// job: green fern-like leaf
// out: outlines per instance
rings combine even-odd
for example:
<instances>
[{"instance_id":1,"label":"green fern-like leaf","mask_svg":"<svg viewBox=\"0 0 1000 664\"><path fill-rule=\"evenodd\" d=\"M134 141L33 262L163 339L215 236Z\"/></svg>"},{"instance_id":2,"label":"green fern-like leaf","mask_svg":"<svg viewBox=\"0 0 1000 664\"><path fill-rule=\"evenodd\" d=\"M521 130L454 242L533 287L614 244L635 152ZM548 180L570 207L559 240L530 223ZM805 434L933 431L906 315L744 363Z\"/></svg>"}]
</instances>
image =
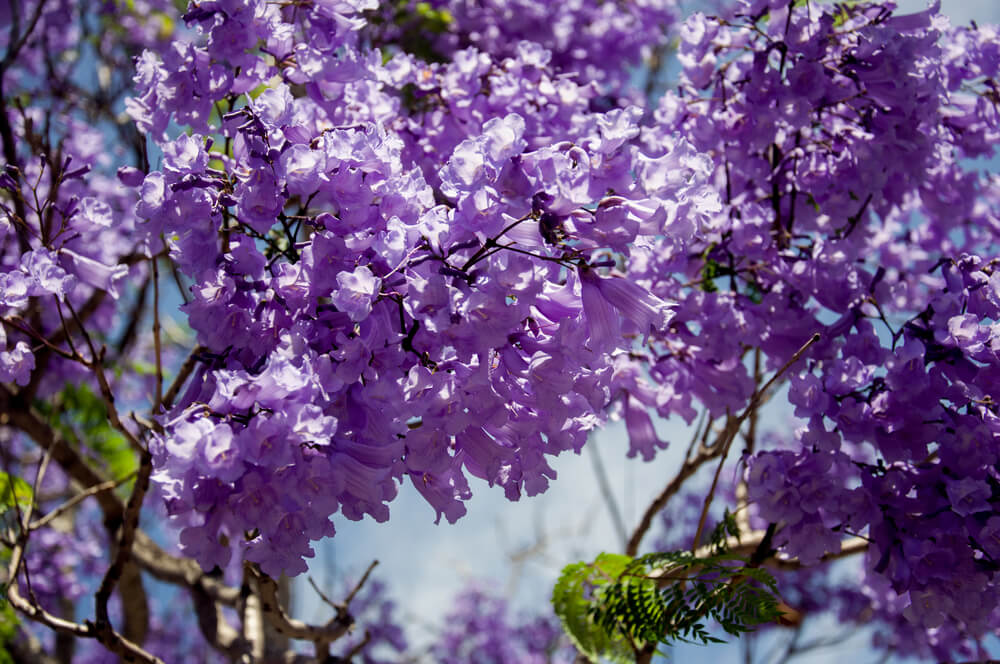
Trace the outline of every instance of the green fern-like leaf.
<instances>
[{"instance_id":1,"label":"green fern-like leaf","mask_svg":"<svg viewBox=\"0 0 1000 664\"><path fill-rule=\"evenodd\" d=\"M552 602L555 613L559 617L565 631L579 652L593 662L598 662L602 657L617 662L630 662L632 651L624 637L614 629L613 623L607 627L591 613L592 600L601 596L603 587L615 581L631 560L628 556L604 553L592 563L575 563L565 567L553 590Z\"/></svg>"},{"instance_id":2,"label":"green fern-like leaf","mask_svg":"<svg viewBox=\"0 0 1000 664\"><path fill-rule=\"evenodd\" d=\"M634 559L602 553L592 564L576 563L565 568L553 594L553 602L566 630L580 651L593 662L603 657L619 660L628 656L631 648L640 648L646 643L667 644L676 640L704 644L723 642L709 631L708 624L713 621L727 634L735 636L751 631L759 625L776 620L779 614L775 581L767 571L749 564L748 559L726 551L726 539L734 535L735 521L728 513L712 534L712 555L699 557L690 551L657 552Z\"/></svg>"}]
</instances>

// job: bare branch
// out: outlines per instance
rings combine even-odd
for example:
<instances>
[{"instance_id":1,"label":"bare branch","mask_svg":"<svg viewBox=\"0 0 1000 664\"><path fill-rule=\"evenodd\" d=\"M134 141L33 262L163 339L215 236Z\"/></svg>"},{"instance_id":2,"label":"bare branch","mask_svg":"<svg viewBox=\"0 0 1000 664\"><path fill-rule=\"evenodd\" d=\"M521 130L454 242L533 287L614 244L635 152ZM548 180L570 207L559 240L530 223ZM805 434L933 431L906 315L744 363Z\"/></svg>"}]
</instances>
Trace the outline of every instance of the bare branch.
<instances>
[{"instance_id":1,"label":"bare branch","mask_svg":"<svg viewBox=\"0 0 1000 664\"><path fill-rule=\"evenodd\" d=\"M5 385L0 385L0 424L10 424L24 432L43 449L51 452L53 460L75 481L84 487L90 487L110 481L103 474L93 468L67 443L65 439L43 420L36 410L30 407L20 394L14 395ZM95 495L105 516L105 523L119 524L125 509L120 499L113 493L102 492Z\"/></svg>"},{"instance_id":2,"label":"bare branch","mask_svg":"<svg viewBox=\"0 0 1000 664\"><path fill-rule=\"evenodd\" d=\"M229 659L235 661L241 656L249 653L249 644L226 620L221 605L210 596L201 585L195 584L190 587L190 593L200 631L211 646Z\"/></svg>"},{"instance_id":3,"label":"bare branch","mask_svg":"<svg viewBox=\"0 0 1000 664\"><path fill-rule=\"evenodd\" d=\"M343 604L345 607L349 606L357 594L365 584L374 568L379 564L379 560L373 560L365 571L360 579L344 600Z\"/></svg>"},{"instance_id":4,"label":"bare branch","mask_svg":"<svg viewBox=\"0 0 1000 664\"><path fill-rule=\"evenodd\" d=\"M352 658L358 654L367 646L371 639L371 633L366 629L363 638L346 653L342 658L345 662L350 662Z\"/></svg>"},{"instance_id":5,"label":"bare branch","mask_svg":"<svg viewBox=\"0 0 1000 664\"><path fill-rule=\"evenodd\" d=\"M215 601L227 606L237 606L240 594L240 589L227 585L221 580L203 572L198 563L190 559L175 556L165 551L142 531L137 530L132 554L137 563L155 578L174 585L201 588Z\"/></svg>"},{"instance_id":6,"label":"bare branch","mask_svg":"<svg viewBox=\"0 0 1000 664\"><path fill-rule=\"evenodd\" d=\"M39 519L29 525L29 530L37 530L43 528L63 514L71 510L83 501L90 497L106 491L110 491L134 478L136 473L132 472L119 480L109 481L90 487L74 496L52 510Z\"/></svg>"},{"instance_id":7,"label":"bare branch","mask_svg":"<svg viewBox=\"0 0 1000 664\"><path fill-rule=\"evenodd\" d=\"M142 456L137 477L124 514L114 558L106 573L95 595L98 630L102 630L110 627L107 605L113 590L125 571L126 566L130 561L142 504L147 490L152 469L152 462L150 454L146 451ZM145 632L144 628L139 632Z\"/></svg>"},{"instance_id":8,"label":"bare branch","mask_svg":"<svg viewBox=\"0 0 1000 664\"><path fill-rule=\"evenodd\" d=\"M186 381L193 371L198 361L198 356L207 349L202 346L196 346L189 354L180 368L177 375L169 387L161 402L163 407L169 409L173 403Z\"/></svg>"},{"instance_id":9,"label":"bare branch","mask_svg":"<svg viewBox=\"0 0 1000 664\"><path fill-rule=\"evenodd\" d=\"M38 605L37 601L26 599L20 593L16 577L21 564L27 532L23 530L22 537L13 549L8 571L7 597L13 607L30 619L46 626L58 633L77 638L95 638L110 651L118 655L126 662L143 662L147 664L165 664L164 662L112 629L107 625L102 629L89 622L81 624L53 615Z\"/></svg>"},{"instance_id":10,"label":"bare branch","mask_svg":"<svg viewBox=\"0 0 1000 664\"><path fill-rule=\"evenodd\" d=\"M245 563L245 568L256 583L260 594L260 606L264 619L279 633L294 639L301 639L318 643L332 643L346 634L354 623L354 619L347 611L346 607L323 625L311 625L291 617L285 611L278 599L278 585L275 580L263 573L256 565ZM356 589L347 597L352 598L357 591ZM362 581L368 577L362 577ZM360 582L358 588L362 587Z\"/></svg>"},{"instance_id":11,"label":"bare branch","mask_svg":"<svg viewBox=\"0 0 1000 664\"><path fill-rule=\"evenodd\" d=\"M799 569L803 566L797 558L782 558L774 556L763 558L766 549L770 548L766 540L768 533L765 529L745 534L741 534L740 538L730 537L725 540L725 549L734 554L753 557L755 553L762 558L760 566L782 569ZM866 552L870 543L861 537L851 537L841 542L840 551L827 554L821 557L819 564ZM710 557L715 549L710 545L705 545L697 549L694 553L697 558ZM669 572L668 568L652 571L648 578L656 579L663 577Z\"/></svg>"},{"instance_id":12,"label":"bare branch","mask_svg":"<svg viewBox=\"0 0 1000 664\"><path fill-rule=\"evenodd\" d=\"M782 375L801 358L812 345L819 341L822 336L818 333L814 333L762 387L756 390L752 396L748 405L738 417L728 417L726 426L715 445L723 447L720 454L721 458L708 493L706 497L692 544L691 550L696 551L700 540L722 468L733 440L743 423L763 402L769 390Z\"/></svg>"},{"instance_id":13,"label":"bare branch","mask_svg":"<svg viewBox=\"0 0 1000 664\"><path fill-rule=\"evenodd\" d=\"M591 441L586 447L592 463L592 467L597 480L601 495L610 515L619 539L623 543L627 541L627 530L621 512L610 485L605 467L596 446L596 441Z\"/></svg>"},{"instance_id":14,"label":"bare branch","mask_svg":"<svg viewBox=\"0 0 1000 664\"><path fill-rule=\"evenodd\" d=\"M637 555L639 546L643 538L652 526L652 522L655 517L666 505L673 496L682 488L684 484L704 463L717 456L721 451L721 446L715 445L710 447L703 444L699 445L695 455L691 457L691 451L697 442L700 426L694 432L688 454L682 467L664 489L650 504L645 511L641 520L629 539L624 552L631 557ZM710 428L710 422L705 431Z\"/></svg>"},{"instance_id":15,"label":"bare branch","mask_svg":"<svg viewBox=\"0 0 1000 664\"><path fill-rule=\"evenodd\" d=\"M163 402L163 378L161 332L159 312L159 283L158 258L154 256L152 260L153 305L153 334L155 358L155 381L153 412L157 414Z\"/></svg>"},{"instance_id":16,"label":"bare branch","mask_svg":"<svg viewBox=\"0 0 1000 664\"><path fill-rule=\"evenodd\" d=\"M61 660L56 656L50 656L44 649L40 641L22 625L18 625L18 632L17 636L4 644L16 664L27 662L38 664L60 664L65 660Z\"/></svg>"},{"instance_id":17,"label":"bare branch","mask_svg":"<svg viewBox=\"0 0 1000 664\"><path fill-rule=\"evenodd\" d=\"M102 347L100 351L97 350L89 333L85 328L77 313L68 300L66 303L74 319L79 327L92 358L88 361L81 357L80 361L93 370L98 382L107 412L108 418L113 427L122 434L134 449L139 452L143 452L144 448L132 432L124 425L119 416L115 403L115 398L104 371L104 359L106 352L106 347Z\"/></svg>"},{"instance_id":18,"label":"bare branch","mask_svg":"<svg viewBox=\"0 0 1000 664\"><path fill-rule=\"evenodd\" d=\"M14 426L26 434L44 450L51 450L52 458L71 479L86 489L112 482L99 471L90 466L77 452L18 395L12 394L5 385L0 385L0 424ZM133 559L157 579L176 585L191 587L200 586L216 601L228 606L235 606L239 595L239 590L205 574L194 560L174 556L166 552L139 529L134 536ZM126 507L114 492L105 490L93 494L103 512L105 525L114 530L122 523Z\"/></svg>"}]
</instances>

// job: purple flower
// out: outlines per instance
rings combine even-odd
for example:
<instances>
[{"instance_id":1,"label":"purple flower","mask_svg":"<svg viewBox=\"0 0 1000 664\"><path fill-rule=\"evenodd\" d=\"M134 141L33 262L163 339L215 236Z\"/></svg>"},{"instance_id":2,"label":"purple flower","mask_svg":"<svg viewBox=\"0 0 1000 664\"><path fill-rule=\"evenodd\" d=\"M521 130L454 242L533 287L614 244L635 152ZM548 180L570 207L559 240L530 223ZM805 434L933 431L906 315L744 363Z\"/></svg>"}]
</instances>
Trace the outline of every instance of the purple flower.
<instances>
[{"instance_id":1,"label":"purple flower","mask_svg":"<svg viewBox=\"0 0 1000 664\"><path fill-rule=\"evenodd\" d=\"M941 627L946 621L952 605L951 599L932 591L910 591L910 604L901 612L909 621L925 629L933 629Z\"/></svg>"},{"instance_id":2,"label":"purple flower","mask_svg":"<svg viewBox=\"0 0 1000 664\"><path fill-rule=\"evenodd\" d=\"M94 197L85 197L78 204L73 219L74 224L82 223L84 228L89 229L110 227L113 223L111 207L106 202Z\"/></svg>"},{"instance_id":3,"label":"purple flower","mask_svg":"<svg viewBox=\"0 0 1000 664\"><path fill-rule=\"evenodd\" d=\"M56 261L54 256L48 249L40 248L23 255L21 261L22 269L29 277L28 295L34 296L45 295L54 295L61 298L68 292L74 281Z\"/></svg>"},{"instance_id":4,"label":"purple flower","mask_svg":"<svg viewBox=\"0 0 1000 664\"><path fill-rule=\"evenodd\" d=\"M317 190L326 179L323 173L326 163L324 152L310 149L307 145L293 145L282 154L279 164L281 170L284 174L287 188L290 195L296 196L306 196Z\"/></svg>"},{"instance_id":5,"label":"purple flower","mask_svg":"<svg viewBox=\"0 0 1000 664\"><path fill-rule=\"evenodd\" d=\"M20 341L10 350L0 351L0 382L14 382L22 386L27 385L30 380L31 374L35 367L35 359L27 343Z\"/></svg>"},{"instance_id":6,"label":"purple flower","mask_svg":"<svg viewBox=\"0 0 1000 664\"><path fill-rule=\"evenodd\" d=\"M642 403L631 395L626 395L625 416L626 428L628 433L630 444L628 455L631 459L641 452L644 461L650 461L655 457L657 449L667 449L669 441L660 441L648 412Z\"/></svg>"},{"instance_id":7,"label":"purple flower","mask_svg":"<svg viewBox=\"0 0 1000 664\"><path fill-rule=\"evenodd\" d=\"M64 248L58 253L67 260L61 261L68 271L85 283L96 288L107 292L112 298L117 300L119 296L118 286L128 274L128 265L106 265L94 259L77 253L68 249Z\"/></svg>"},{"instance_id":8,"label":"purple flower","mask_svg":"<svg viewBox=\"0 0 1000 664\"><path fill-rule=\"evenodd\" d=\"M446 194L452 196L473 192L487 182L495 181L506 163L514 156L521 153L527 143L522 138L525 128L525 122L518 114L510 114L503 118L492 118L483 125L483 134L466 140L456 146L440 174L443 184L443 189Z\"/></svg>"},{"instance_id":9,"label":"purple flower","mask_svg":"<svg viewBox=\"0 0 1000 664\"><path fill-rule=\"evenodd\" d=\"M596 350L621 344L618 314L634 325L642 336L665 328L673 316L670 305L628 279L617 277L601 277L591 270L581 270L580 275L584 312L591 327L591 336L597 346Z\"/></svg>"},{"instance_id":10,"label":"purple flower","mask_svg":"<svg viewBox=\"0 0 1000 664\"><path fill-rule=\"evenodd\" d=\"M993 507L990 503L991 491L989 486L986 482L967 477L956 480L946 480L946 490L954 512L960 515L965 516L984 511L992 511Z\"/></svg>"},{"instance_id":11,"label":"purple flower","mask_svg":"<svg viewBox=\"0 0 1000 664\"><path fill-rule=\"evenodd\" d=\"M23 306L27 303L30 284L29 278L22 271L12 271L10 272L0 272L0 304L7 307L14 308L19 308Z\"/></svg>"},{"instance_id":12,"label":"purple flower","mask_svg":"<svg viewBox=\"0 0 1000 664\"><path fill-rule=\"evenodd\" d=\"M145 176L140 188L140 198L136 206L136 214L141 217L149 219L155 216L163 207L168 197L165 178L162 172L154 171Z\"/></svg>"},{"instance_id":13,"label":"purple flower","mask_svg":"<svg viewBox=\"0 0 1000 664\"><path fill-rule=\"evenodd\" d=\"M250 175L237 189L238 201L238 212L240 219L246 222L258 233L265 234L277 221L278 215L284 207L285 201L279 190L274 178L267 168L257 168Z\"/></svg>"},{"instance_id":14,"label":"purple flower","mask_svg":"<svg viewBox=\"0 0 1000 664\"><path fill-rule=\"evenodd\" d=\"M378 295L381 285L381 279L375 276L367 266L359 266L351 272L342 271L337 274L337 281L338 287L334 291L331 298L334 305L341 311L349 315L351 319L356 322L360 321L367 317L372 310L373 299Z\"/></svg>"},{"instance_id":15,"label":"purple flower","mask_svg":"<svg viewBox=\"0 0 1000 664\"><path fill-rule=\"evenodd\" d=\"M215 427L200 443L199 468L206 476L213 477L224 483L231 483L242 475L244 471L244 465L242 459L243 451L236 445L232 430L228 425L223 423Z\"/></svg>"},{"instance_id":16,"label":"purple flower","mask_svg":"<svg viewBox=\"0 0 1000 664\"><path fill-rule=\"evenodd\" d=\"M176 176L200 173L204 171L208 163L208 155L204 148L204 140L202 136L195 134L190 136L182 135L176 139L165 144L162 149L164 154L163 166L166 171Z\"/></svg>"}]
</instances>

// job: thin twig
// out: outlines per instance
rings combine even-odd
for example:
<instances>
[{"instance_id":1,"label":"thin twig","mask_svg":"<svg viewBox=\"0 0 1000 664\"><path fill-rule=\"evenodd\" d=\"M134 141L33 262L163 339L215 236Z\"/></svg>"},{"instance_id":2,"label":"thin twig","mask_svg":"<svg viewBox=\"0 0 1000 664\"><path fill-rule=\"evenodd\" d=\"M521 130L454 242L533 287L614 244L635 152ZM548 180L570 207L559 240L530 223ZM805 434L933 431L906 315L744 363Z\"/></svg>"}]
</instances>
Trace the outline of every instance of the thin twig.
<instances>
[{"instance_id":1,"label":"thin twig","mask_svg":"<svg viewBox=\"0 0 1000 664\"><path fill-rule=\"evenodd\" d=\"M32 620L46 626L60 634L64 634L77 638L95 638L110 651L122 657L125 661L142 662L149 664L165 664L162 660L143 649L108 626L102 629L89 622L81 624L53 615L44 609L35 601L31 601L21 596L16 579L16 573L21 564L24 551L24 540L17 543L13 549L10 563L8 567L8 577L11 581L7 586L7 598L13 607Z\"/></svg>"},{"instance_id":2,"label":"thin twig","mask_svg":"<svg viewBox=\"0 0 1000 664\"><path fill-rule=\"evenodd\" d=\"M261 614L276 632L290 638L331 643L345 635L353 624L353 618L344 610L323 625L311 625L288 616L278 599L278 585L273 579L259 570L256 565L246 562L244 568L257 585Z\"/></svg>"},{"instance_id":3,"label":"thin twig","mask_svg":"<svg viewBox=\"0 0 1000 664\"><path fill-rule=\"evenodd\" d=\"M698 546L722 469L732 442L742 424L752 412L760 406L766 393L783 374L800 359L811 346L820 340L821 334L815 333L792 356L763 386L754 392L748 405L738 417L729 417L725 428L716 444L721 446L720 461L713 478L709 491L706 496L695 535L693 539L691 550L695 551Z\"/></svg>"},{"instance_id":4,"label":"thin twig","mask_svg":"<svg viewBox=\"0 0 1000 664\"><path fill-rule=\"evenodd\" d=\"M374 568L379 564L379 560L373 560L368 567L358 582L343 601L344 605L349 606L350 604L366 582Z\"/></svg>"},{"instance_id":5,"label":"thin twig","mask_svg":"<svg viewBox=\"0 0 1000 664\"><path fill-rule=\"evenodd\" d=\"M342 659L346 662L350 662L353 657L358 654L367 646L371 639L371 634L369 630L365 630L363 638L345 654Z\"/></svg>"},{"instance_id":6,"label":"thin twig","mask_svg":"<svg viewBox=\"0 0 1000 664\"><path fill-rule=\"evenodd\" d=\"M641 520L629 539L624 552L631 557L637 555L640 543L651 527L654 518L667 504L672 497L679 491L687 480L707 461L715 457L719 452L721 448L717 446L708 447L703 444L698 447L698 451L694 457L690 456L698 440L700 430L705 418L704 412L702 418L696 428L682 467L661 492L649 505L645 511ZM706 433L710 428L710 423L705 428Z\"/></svg>"},{"instance_id":7,"label":"thin twig","mask_svg":"<svg viewBox=\"0 0 1000 664\"><path fill-rule=\"evenodd\" d=\"M36 499L39 488L47 470L52 454L51 450L45 450L37 472L33 487L31 500L26 508L21 527L24 531L31 532L30 524L36 504ZM13 501L16 503L16 496ZM10 481L10 475L7 480ZM11 490L13 495L13 486Z\"/></svg>"},{"instance_id":8,"label":"thin twig","mask_svg":"<svg viewBox=\"0 0 1000 664\"><path fill-rule=\"evenodd\" d=\"M318 586L312 576L306 578L314 590L319 596L323 602L335 610L339 609L338 605L325 594Z\"/></svg>"},{"instance_id":9,"label":"thin twig","mask_svg":"<svg viewBox=\"0 0 1000 664\"><path fill-rule=\"evenodd\" d=\"M143 500L147 491L152 470L152 460L149 452L143 452L136 481L124 513L117 549L112 563L107 570L95 595L98 628L103 629L110 624L107 605L114 587L120 579L125 567L130 560Z\"/></svg>"},{"instance_id":10,"label":"thin twig","mask_svg":"<svg viewBox=\"0 0 1000 664\"><path fill-rule=\"evenodd\" d=\"M173 403L186 381L193 371L196 365L199 355L206 350L204 346L196 346L188 355L168 389L161 402L163 408L168 409L172 407Z\"/></svg>"},{"instance_id":11,"label":"thin twig","mask_svg":"<svg viewBox=\"0 0 1000 664\"><path fill-rule=\"evenodd\" d=\"M609 482L605 467L593 440L587 446L592 465L604 503L607 508L619 539L624 544L627 540L627 530L619 507Z\"/></svg>"},{"instance_id":12,"label":"thin twig","mask_svg":"<svg viewBox=\"0 0 1000 664\"><path fill-rule=\"evenodd\" d=\"M110 480L97 485L92 486L74 496L58 506L30 525L30 530L37 530L43 528L63 514L70 510L83 501L90 497L106 491L110 491L126 483L136 476L137 471L134 471L119 480Z\"/></svg>"},{"instance_id":13,"label":"thin twig","mask_svg":"<svg viewBox=\"0 0 1000 664\"><path fill-rule=\"evenodd\" d=\"M163 378L161 332L159 312L158 260L154 255L152 262L153 304L153 334L155 357L155 383L153 412L158 414L163 400Z\"/></svg>"},{"instance_id":14,"label":"thin twig","mask_svg":"<svg viewBox=\"0 0 1000 664\"><path fill-rule=\"evenodd\" d=\"M146 450L135 436L122 422L116 408L114 395L104 373L103 362L106 348L102 346L101 351L97 351L91 337L68 299L66 303L79 328L91 354L91 358L89 362L80 356L80 361L93 370L98 382L106 408L109 420L114 428L121 433L135 450L142 453Z\"/></svg>"}]
</instances>

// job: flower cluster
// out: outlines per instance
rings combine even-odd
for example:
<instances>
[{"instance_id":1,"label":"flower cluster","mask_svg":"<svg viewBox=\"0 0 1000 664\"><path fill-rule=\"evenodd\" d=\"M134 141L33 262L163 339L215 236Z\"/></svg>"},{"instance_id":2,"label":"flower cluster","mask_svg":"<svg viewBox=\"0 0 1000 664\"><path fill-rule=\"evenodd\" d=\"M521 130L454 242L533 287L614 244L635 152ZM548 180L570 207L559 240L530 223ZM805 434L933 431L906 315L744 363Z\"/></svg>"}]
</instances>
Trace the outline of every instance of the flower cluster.
<instances>
[{"instance_id":1,"label":"flower cluster","mask_svg":"<svg viewBox=\"0 0 1000 664\"><path fill-rule=\"evenodd\" d=\"M544 492L555 475L547 459L582 446L609 417L624 417L631 455L652 461L664 447L652 416L708 420L681 473L686 477L742 437L740 487L716 491L791 564L812 565L839 554L847 536L865 542L862 580L839 598L844 618L868 611L894 628L881 644L946 660L997 626L1000 547L1000 180L969 164L993 156L1000 134L1000 37L993 26L952 27L934 8L901 16L892 2L813 3L788 0L741 0L723 17L694 13L675 29L675 2L528 1L192 0L180 17L169 0L106 1L90 14L69 0L0 3L0 400L28 414L16 423L4 412L0 433L15 462L28 436L49 447L89 423L66 421L81 384L128 454L140 453L185 554L212 575L245 569L271 576L302 574L315 540L335 534L331 516L385 521L400 484L408 481L450 523L463 516L475 476L514 500ZM501 604L474 593L459 602L496 661L523 661L552 639L512 629ZM37 533L25 562L43 601L80 594L69 574L45 576L39 555L60 562L74 528ZM632 89L636 63L658 59L676 36L679 86L654 102ZM164 335L160 292L169 272L193 338L180 362L183 333ZM763 435L758 412L770 397L786 394L796 434ZM80 460L64 453L53 462L90 487L100 480L78 468L122 457L93 440ZM681 522L702 533L712 500L675 490ZM120 417L116 404L149 396L148 416ZM382 643L399 651L403 640L386 617ZM449 631L442 659L472 646ZM819 583L807 573L788 582L800 596ZM705 441L720 428L732 435L714 451Z\"/></svg>"},{"instance_id":2,"label":"flower cluster","mask_svg":"<svg viewBox=\"0 0 1000 664\"><path fill-rule=\"evenodd\" d=\"M528 41L547 51L555 73L574 77L581 83L596 82L609 103L618 95L629 95L630 80L633 70L666 45L677 19L678 4L677 0L644 0L618 4L573 0L555 6L528 0L491 0L473 3L462 0L434 0L428 3L404 0L396 3L382 3L366 30L376 44L410 51L430 61L446 61L454 59L457 53L470 46L499 58L514 56L521 41Z\"/></svg>"},{"instance_id":3,"label":"flower cluster","mask_svg":"<svg viewBox=\"0 0 1000 664\"><path fill-rule=\"evenodd\" d=\"M409 479L438 513L453 521L464 513L468 473L500 486L510 500L543 492L554 475L545 456L581 448L612 396L613 352L668 326L669 304L622 273L632 248L717 208L696 162L683 177L667 177L664 171L699 159L682 140L647 151L637 144L639 109L590 110L596 90L558 76L542 46L523 41L510 58L466 48L447 65L430 65L402 52L387 60L366 49L359 35L367 5L295 9L262 2L233 6L202 2L185 16L204 37L175 45L163 60L147 52L139 66L130 112L163 150L162 167L143 177L136 212L153 246L163 236L173 262L191 281L191 299L182 308L205 350L197 371L150 450L172 515L182 526L183 550L208 568L227 565L234 549L270 574L303 572L314 539L334 534L329 515L385 520L399 480ZM189 123L195 132L172 138L163 132L170 122ZM252 91L278 75L283 79L257 94ZM271 64L249 52L255 42Z\"/></svg>"},{"instance_id":4,"label":"flower cluster","mask_svg":"<svg viewBox=\"0 0 1000 664\"><path fill-rule=\"evenodd\" d=\"M681 28L682 86L659 101L656 125L643 139L656 145L670 130L689 137L694 147L711 158L712 179L723 194L722 211L679 252L672 237L657 240L656 250L630 271L651 276L655 295L678 303L671 336L654 340L663 350L648 358L650 406L693 419L692 398L716 417L735 412L749 402L762 371L777 370L816 332L821 338L792 369L788 399L801 423L794 444L782 450L752 449L745 476L754 517L776 525L779 550L807 565L840 551L843 538L859 534L869 539L864 586L872 597L897 596L878 613L890 622L905 620L919 637L906 642L912 652L943 657L964 645L961 637L988 632L996 604L959 599L994 584L993 517L998 456L997 367L998 357L995 180L967 169L961 159L992 154L998 117L990 82L998 69L992 28L952 28L933 9L907 16L893 15L891 3L830 8L781 2L743 2L731 20L694 15ZM747 348L759 354L756 364L746 361Z\"/></svg>"},{"instance_id":5,"label":"flower cluster","mask_svg":"<svg viewBox=\"0 0 1000 664\"><path fill-rule=\"evenodd\" d=\"M445 618L445 626L432 650L435 660L447 664L460 664L474 659L490 664L518 664L567 663L574 660L575 650L566 643L560 627L553 616L537 616L513 618L506 600L474 587L464 591L456 598L453 609Z\"/></svg>"}]
</instances>

